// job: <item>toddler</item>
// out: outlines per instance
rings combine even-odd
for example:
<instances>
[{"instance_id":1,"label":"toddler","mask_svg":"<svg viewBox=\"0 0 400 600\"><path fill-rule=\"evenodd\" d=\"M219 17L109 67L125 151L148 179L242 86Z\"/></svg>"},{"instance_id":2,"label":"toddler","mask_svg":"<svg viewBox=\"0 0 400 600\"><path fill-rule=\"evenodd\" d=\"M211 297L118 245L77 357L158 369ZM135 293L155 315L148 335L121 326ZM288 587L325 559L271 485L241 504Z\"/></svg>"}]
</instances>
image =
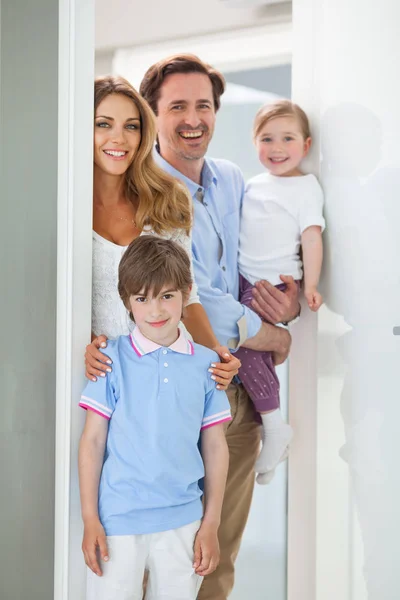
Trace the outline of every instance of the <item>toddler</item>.
<instances>
[{"instance_id":1,"label":"toddler","mask_svg":"<svg viewBox=\"0 0 400 600\"><path fill-rule=\"evenodd\" d=\"M241 302L251 308L253 286L257 280L267 280L281 289L285 289L280 275L290 276L299 283L304 274L304 293L311 310L317 311L323 302L318 289L323 254L322 235L325 224L322 212L323 206L323 192L315 176L301 172L300 163L309 151L311 143L310 129L307 117L300 107L289 101L283 100L261 108L255 118L253 136L260 161L267 171L247 181L243 203L241 222L239 259ZM275 370L272 353L268 352L259 352L240 347L236 354L242 363L239 376L261 417L263 429L263 444L256 466L258 483L267 483L272 479L276 465L287 456L289 443L293 435L292 428L284 422L280 411L279 392L279 383Z\"/></svg>"}]
</instances>

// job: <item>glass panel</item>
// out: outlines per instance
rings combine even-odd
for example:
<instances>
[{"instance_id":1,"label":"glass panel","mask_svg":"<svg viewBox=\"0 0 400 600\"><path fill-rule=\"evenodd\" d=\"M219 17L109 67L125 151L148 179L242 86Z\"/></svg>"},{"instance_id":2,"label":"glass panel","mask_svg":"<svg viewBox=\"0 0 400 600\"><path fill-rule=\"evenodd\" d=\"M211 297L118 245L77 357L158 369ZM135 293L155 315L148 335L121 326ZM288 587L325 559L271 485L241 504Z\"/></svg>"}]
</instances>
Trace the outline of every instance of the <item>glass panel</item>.
<instances>
[{"instance_id":1,"label":"glass panel","mask_svg":"<svg viewBox=\"0 0 400 600\"><path fill-rule=\"evenodd\" d=\"M287 544L286 540L287 516L287 474L285 465L280 465L272 482L266 486L256 485L250 514L237 561L236 582L230 598L234 600L264 600L267 596L277 600L286 600L286 562ZM262 171L252 140L252 127L255 114L261 105L275 98L275 95L290 97L291 71L290 64L279 67L243 71L225 74L227 81L227 90L222 99L222 105L218 113L216 130L208 152L210 156L231 160L241 168L246 180ZM285 364L278 370L281 383L281 395L282 411L286 416L287 406L287 368Z\"/></svg>"}]
</instances>

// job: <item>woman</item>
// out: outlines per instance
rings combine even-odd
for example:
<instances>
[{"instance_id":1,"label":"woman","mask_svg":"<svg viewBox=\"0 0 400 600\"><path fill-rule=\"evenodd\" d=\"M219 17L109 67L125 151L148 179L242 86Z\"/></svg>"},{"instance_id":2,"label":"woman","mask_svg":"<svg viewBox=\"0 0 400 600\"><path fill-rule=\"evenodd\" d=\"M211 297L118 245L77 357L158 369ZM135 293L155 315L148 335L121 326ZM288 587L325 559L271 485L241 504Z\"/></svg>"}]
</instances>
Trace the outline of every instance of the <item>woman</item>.
<instances>
[{"instance_id":1,"label":"woman","mask_svg":"<svg viewBox=\"0 0 400 600\"><path fill-rule=\"evenodd\" d=\"M155 118L148 105L126 80L119 77L105 76L95 80L93 236L93 288L92 311L92 342L86 348L86 376L93 380L111 370L110 362L98 348L105 348L107 337L113 338L128 333L134 327L118 294L118 265L127 246L138 236L150 233L174 240L182 245L191 257L191 198L182 184L163 171L154 163L152 155L156 134ZM220 346L198 297L197 288L194 282L183 321L194 341L215 350L223 361L213 368L213 376L219 389L226 389L232 378L238 371L240 362L230 354L226 347Z\"/></svg>"}]
</instances>

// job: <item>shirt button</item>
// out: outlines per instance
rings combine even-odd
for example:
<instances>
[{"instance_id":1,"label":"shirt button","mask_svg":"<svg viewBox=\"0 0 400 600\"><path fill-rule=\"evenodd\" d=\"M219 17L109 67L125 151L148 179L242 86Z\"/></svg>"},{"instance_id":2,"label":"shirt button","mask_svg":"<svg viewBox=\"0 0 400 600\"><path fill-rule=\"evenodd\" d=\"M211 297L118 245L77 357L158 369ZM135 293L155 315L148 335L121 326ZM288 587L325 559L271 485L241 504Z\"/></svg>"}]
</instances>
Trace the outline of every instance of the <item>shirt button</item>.
<instances>
[{"instance_id":1,"label":"shirt button","mask_svg":"<svg viewBox=\"0 0 400 600\"><path fill-rule=\"evenodd\" d=\"M164 364L164 367L168 367L168 363L166 361Z\"/></svg>"},{"instance_id":2,"label":"shirt button","mask_svg":"<svg viewBox=\"0 0 400 600\"><path fill-rule=\"evenodd\" d=\"M167 350L165 349L161 352L165 355L167 354Z\"/></svg>"},{"instance_id":3,"label":"shirt button","mask_svg":"<svg viewBox=\"0 0 400 600\"><path fill-rule=\"evenodd\" d=\"M225 271L226 271L226 267L224 266L222 266L222 270Z\"/></svg>"},{"instance_id":4,"label":"shirt button","mask_svg":"<svg viewBox=\"0 0 400 600\"><path fill-rule=\"evenodd\" d=\"M164 382L167 383L168 383L168 378L164 378Z\"/></svg>"}]
</instances>

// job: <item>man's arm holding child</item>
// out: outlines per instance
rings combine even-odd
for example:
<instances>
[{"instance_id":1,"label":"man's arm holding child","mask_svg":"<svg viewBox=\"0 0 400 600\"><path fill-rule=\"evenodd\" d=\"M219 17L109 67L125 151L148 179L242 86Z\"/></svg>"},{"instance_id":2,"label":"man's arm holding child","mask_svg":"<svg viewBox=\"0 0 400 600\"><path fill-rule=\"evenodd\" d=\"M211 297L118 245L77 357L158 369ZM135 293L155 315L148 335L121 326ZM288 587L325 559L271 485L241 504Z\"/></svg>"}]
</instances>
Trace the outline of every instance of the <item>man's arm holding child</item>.
<instances>
[{"instance_id":1,"label":"man's arm holding child","mask_svg":"<svg viewBox=\"0 0 400 600\"><path fill-rule=\"evenodd\" d=\"M286 288L283 292L271 284L267 281L263 281L256 282L253 292L253 298L252 305L255 311L264 319L268 321L263 323L256 335L245 340L242 345L253 350L263 351L268 350L272 352L275 365L283 363L286 359L289 353L291 344L291 337L288 331L280 327L276 327L274 323L289 322L299 315L300 311L300 307L298 297L298 287L292 276L281 275L282 283L286 284Z\"/></svg>"},{"instance_id":2,"label":"man's arm holding child","mask_svg":"<svg viewBox=\"0 0 400 600\"><path fill-rule=\"evenodd\" d=\"M98 559L98 549L102 560L108 561L108 553L105 532L99 518L98 511L98 494L100 477L103 463L108 427L108 420L91 410L87 410L86 421L79 448L79 476L82 516L84 524L84 534L82 548L87 566L96 574L101 577L102 573Z\"/></svg>"},{"instance_id":3,"label":"man's arm holding child","mask_svg":"<svg viewBox=\"0 0 400 600\"><path fill-rule=\"evenodd\" d=\"M243 305L230 294L214 287L204 266L194 258L196 277L197 283L202 297L202 301L217 334L223 341L237 338L239 324L244 320L247 330L247 339L240 341L240 345L257 350L275 352L276 365L284 361L289 353L290 345L290 334L283 329L267 323L263 323L256 312L273 323L292 320L299 314L300 310L297 285L291 277L282 277L282 282L286 284L286 290L282 292L267 282L257 282L255 292L257 292L255 312Z\"/></svg>"},{"instance_id":4,"label":"man's arm holding child","mask_svg":"<svg viewBox=\"0 0 400 600\"><path fill-rule=\"evenodd\" d=\"M320 226L309 226L302 234L301 238L303 259L304 277L304 294L310 309L315 312L319 309L323 301L321 294L317 291L322 265L323 255L322 231Z\"/></svg>"},{"instance_id":5,"label":"man's arm holding child","mask_svg":"<svg viewBox=\"0 0 400 600\"><path fill-rule=\"evenodd\" d=\"M229 454L222 423L202 429L201 440L202 454L205 468L204 489L204 497L205 501L204 514L201 525L197 533L194 546L194 560L193 567L198 575L203 576L210 574L215 570L219 562L219 553L218 530L220 523L222 506L229 463Z\"/></svg>"}]
</instances>

